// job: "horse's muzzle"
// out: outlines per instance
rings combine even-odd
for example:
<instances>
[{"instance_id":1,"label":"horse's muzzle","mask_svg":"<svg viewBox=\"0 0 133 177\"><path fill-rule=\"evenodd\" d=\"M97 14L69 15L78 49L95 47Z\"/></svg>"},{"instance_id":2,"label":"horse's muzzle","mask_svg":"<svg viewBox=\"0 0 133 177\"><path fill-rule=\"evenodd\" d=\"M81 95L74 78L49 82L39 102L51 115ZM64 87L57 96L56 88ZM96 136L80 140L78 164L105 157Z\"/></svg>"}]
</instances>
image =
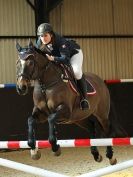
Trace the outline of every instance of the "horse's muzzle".
<instances>
[{"instance_id":1,"label":"horse's muzzle","mask_svg":"<svg viewBox=\"0 0 133 177\"><path fill-rule=\"evenodd\" d=\"M16 89L19 95L26 95L28 92L28 86L26 85L16 85Z\"/></svg>"},{"instance_id":2,"label":"horse's muzzle","mask_svg":"<svg viewBox=\"0 0 133 177\"><path fill-rule=\"evenodd\" d=\"M29 86L30 80L25 78L22 74L21 76L17 77L16 89L19 95L26 95L27 94L29 89L28 90Z\"/></svg>"}]
</instances>

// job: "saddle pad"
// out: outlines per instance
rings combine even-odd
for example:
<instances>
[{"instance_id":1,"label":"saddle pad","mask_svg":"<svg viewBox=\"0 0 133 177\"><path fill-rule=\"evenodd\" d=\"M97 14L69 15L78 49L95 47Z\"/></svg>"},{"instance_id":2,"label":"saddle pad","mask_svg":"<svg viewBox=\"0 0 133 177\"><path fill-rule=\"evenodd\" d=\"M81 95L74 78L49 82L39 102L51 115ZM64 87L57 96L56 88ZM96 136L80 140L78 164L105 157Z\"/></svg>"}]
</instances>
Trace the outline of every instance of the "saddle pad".
<instances>
[{"instance_id":1,"label":"saddle pad","mask_svg":"<svg viewBox=\"0 0 133 177\"><path fill-rule=\"evenodd\" d=\"M91 85L90 81L86 80L87 88L87 95L95 95L96 93L96 91L92 84ZM78 91L76 87L75 88L75 84L73 84L70 80L68 81L71 88L73 92L76 92L74 93L78 94Z\"/></svg>"}]
</instances>

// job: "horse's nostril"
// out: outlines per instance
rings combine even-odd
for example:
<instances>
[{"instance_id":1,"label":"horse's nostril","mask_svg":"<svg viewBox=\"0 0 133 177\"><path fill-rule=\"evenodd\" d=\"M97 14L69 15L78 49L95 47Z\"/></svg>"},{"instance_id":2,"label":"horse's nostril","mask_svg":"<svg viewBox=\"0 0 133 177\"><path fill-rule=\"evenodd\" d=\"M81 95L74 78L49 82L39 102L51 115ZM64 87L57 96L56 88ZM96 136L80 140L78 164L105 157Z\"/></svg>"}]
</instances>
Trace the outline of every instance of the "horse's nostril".
<instances>
[{"instance_id":1,"label":"horse's nostril","mask_svg":"<svg viewBox=\"0 0 133 177\"><path fill-rule=\"evenodd\" d=\"M18 94L22 95L26 95L28 91L28 87L25 85L16 85L16 90L18 93Z\"/></svg>"},{"instance_id":2,"label":"horse's nostril","mask_svg":"<svg viewBox=\"0 0 133 177\"><path fill-rule=\"evenodd\" d=\"M21 89L23 91L27 90L26 89L26 86L24 84Z\"/></svg>"}]
</instances>

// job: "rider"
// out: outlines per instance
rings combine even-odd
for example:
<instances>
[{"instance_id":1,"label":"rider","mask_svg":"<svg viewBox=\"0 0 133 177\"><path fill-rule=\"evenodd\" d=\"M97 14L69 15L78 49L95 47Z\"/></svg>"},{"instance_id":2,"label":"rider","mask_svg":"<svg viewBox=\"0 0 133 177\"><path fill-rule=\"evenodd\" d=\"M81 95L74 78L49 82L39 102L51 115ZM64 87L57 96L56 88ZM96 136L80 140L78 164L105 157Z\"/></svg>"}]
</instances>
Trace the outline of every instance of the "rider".
<instances>
[{"instance_id":1,"label":"rider","mask_svg":"<svg viewBox=\"0 0 133 177\"><path fill-rule=\"evenodd\" d=\"M53 31L51 24L47 23L43 23L39 25L37 30L38 40L36 44L36 47L42 51L45 51L46 47L49 52L49 54L46 54L48 59L51 61L54 61L66 64L70 62L71 66L72 66L75 78L77 81L77 85L80 90L82 94L82 98L80 103L81 107L83 110L91 108L88 101L86 97L87 97L87 87L84 74L82 72L83 54L81 49L80 48L80 47L75 41L66 39Z\"/></svg>"}]
</instances>

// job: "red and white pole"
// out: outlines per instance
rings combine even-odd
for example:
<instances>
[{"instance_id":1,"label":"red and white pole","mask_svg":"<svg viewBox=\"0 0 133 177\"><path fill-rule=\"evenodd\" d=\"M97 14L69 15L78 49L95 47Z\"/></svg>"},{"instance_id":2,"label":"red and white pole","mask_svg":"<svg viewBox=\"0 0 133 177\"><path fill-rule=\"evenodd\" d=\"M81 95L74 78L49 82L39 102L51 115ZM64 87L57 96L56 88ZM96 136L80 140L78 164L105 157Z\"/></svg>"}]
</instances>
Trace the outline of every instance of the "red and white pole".
<instances>
[{"instance_id":1,"label":"red and white pole","mask_svg":"<svg viewBox=\"0 0 133 177\"><path fill-rule=\"evenodd\" d=\"M110 80L104 80L105 83L109 84L122 83L132 83L133 81L133 79L117 79L113 80L114 79Z\"/></svg>"},{"instance_id":2,"label":"red and white pole","mask_svg":"<svg viewBox=\"0 0 133 177\"><path fill-rule=\"evenodd\" d=\"M57 143L60 144L61 147L82 147L99 146L124 146L133 145L133 138L105 138L101 139L78 139L62 140L58 140ZM0 141L0 149L14 149L27 148L31 148L27 145L27 141ZM41 148L47 148L51 147L50 142L49 144L48 140L37 140L36 143L36 147Z\"/></svg>"}]
</instances>

